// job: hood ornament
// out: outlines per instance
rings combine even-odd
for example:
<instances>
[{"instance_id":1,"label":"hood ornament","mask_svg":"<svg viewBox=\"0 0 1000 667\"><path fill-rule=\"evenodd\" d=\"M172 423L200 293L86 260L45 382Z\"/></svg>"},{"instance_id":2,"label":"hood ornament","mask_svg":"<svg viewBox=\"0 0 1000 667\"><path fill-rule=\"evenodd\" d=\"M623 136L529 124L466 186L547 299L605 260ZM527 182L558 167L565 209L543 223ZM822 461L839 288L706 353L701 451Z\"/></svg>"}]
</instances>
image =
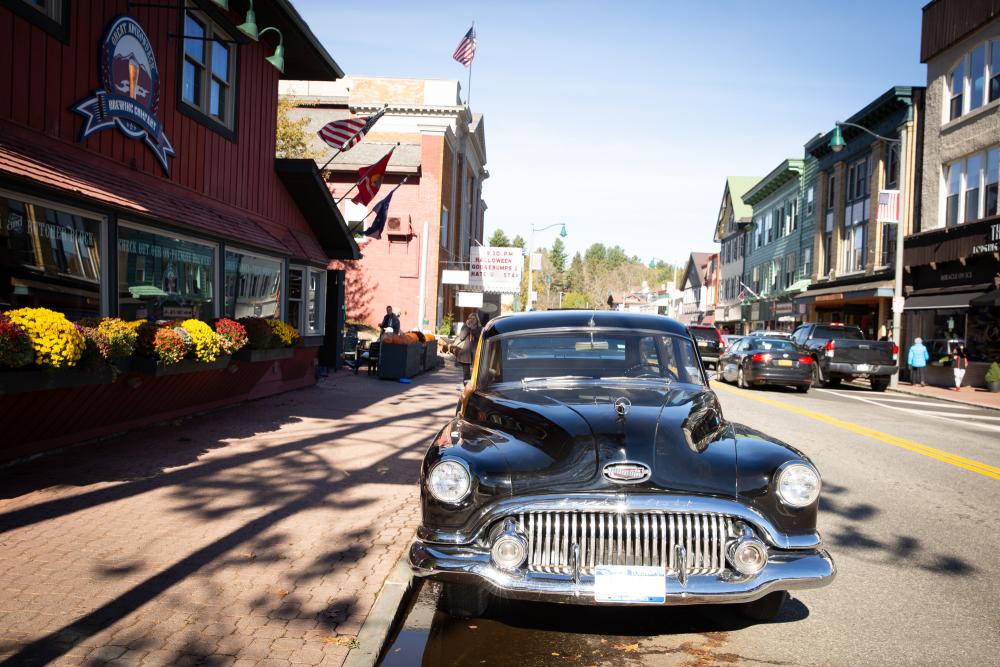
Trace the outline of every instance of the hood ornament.
<instances>
[{"instance_id":1,"label":"hood ornament","mask_svg":"<svg viewBox=\"0 0 1000 667\"><path fill-rule=\"evenodd\" d=\"M614 400L614 407L617 414L621 417L627 415L631 407L631 402L628 398L624 397L620 397Z\"/></svg>"},{"instance_id":2,"label":"hood ornament","mask_svg":"<svg viewBox=\"0 0 1000 667\"><path fill-rule=\"evenodd\" d=\"M651 472L650 467L642 463L629 461L620 461L606 464L603 469L603 474L604 478L610 481L626 484L632 484L644 482L650 478Z\"/></svg>"}]
</instances>

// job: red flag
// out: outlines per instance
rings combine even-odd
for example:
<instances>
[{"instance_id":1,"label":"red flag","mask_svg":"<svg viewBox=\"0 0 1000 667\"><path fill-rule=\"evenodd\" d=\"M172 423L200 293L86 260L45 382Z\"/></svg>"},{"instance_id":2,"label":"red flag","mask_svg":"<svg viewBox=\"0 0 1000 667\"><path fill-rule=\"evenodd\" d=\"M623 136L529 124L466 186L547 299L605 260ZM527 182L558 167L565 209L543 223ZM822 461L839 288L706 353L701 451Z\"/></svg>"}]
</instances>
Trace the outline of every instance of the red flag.
<instances>
[{"instance_id":1,"label":"red flag","mask_svg":"<svg viewBox=\"0 0 1000 667\"><path fill-rule=\"evenodd\" d=\"M394 148L393 148L378 162L368 167L359 170L358 194L353 197L352 201L358 204L367 206L378 193Z\"/></svg>"}]
</instances>

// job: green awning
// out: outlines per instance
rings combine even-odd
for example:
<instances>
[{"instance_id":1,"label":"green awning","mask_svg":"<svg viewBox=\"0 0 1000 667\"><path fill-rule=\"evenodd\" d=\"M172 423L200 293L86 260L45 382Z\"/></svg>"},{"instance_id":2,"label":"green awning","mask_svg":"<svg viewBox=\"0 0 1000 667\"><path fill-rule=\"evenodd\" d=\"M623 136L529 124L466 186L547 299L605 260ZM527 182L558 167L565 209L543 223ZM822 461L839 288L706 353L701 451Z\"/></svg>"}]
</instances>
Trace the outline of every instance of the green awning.
<instances>
[{"instance_id":1,"label":"green awning","mask_svg":"<svg viewBox=\"0 0 1000 667\"><path fill-rule=\"evenodd\" d=\"M150 297L165 297L169 295L158 287L150 285L135 285L128 288L133 298Z\"/></svg>"},{"instance_id":2,"label":"green awning","mask_svg":"<svg viewBox=\"0 0 1000 667\"><path fill-rule=\"evenodd\" d=\"M805 278L797 281L791 285L786 289L786 292L800 292L804 290L811 284L811 280L809 278Z\"/></svg>"}]
</instances>

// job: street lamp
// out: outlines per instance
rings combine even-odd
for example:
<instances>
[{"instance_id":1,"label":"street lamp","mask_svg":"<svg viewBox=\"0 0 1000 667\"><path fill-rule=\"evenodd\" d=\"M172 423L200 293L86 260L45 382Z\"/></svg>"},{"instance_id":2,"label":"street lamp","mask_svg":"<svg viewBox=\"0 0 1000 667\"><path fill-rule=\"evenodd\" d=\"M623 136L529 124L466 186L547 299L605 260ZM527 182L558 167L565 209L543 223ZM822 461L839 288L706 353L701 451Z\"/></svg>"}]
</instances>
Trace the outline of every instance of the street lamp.
<instances>
[{"instance_id":1,"label":"street lamp","mask_svg":"<svg viewBox=\"0 0 1000 667\"><path fill-rule=\"evenodd\" d=\"M526 299L526 311L533 310L532 306L533 272L531 268L531 261L533 250L533 236L536 231L542 231L559 226L562 226L559 235L564 238L567 236L567 231L564 223L556 223L543 227L531 226L531 232L529 236L528 255L529 261L528 274L528 285Z\"/></svg>"},{"instance_id":2,"label":"street lamp","mask_svg":"<svg viewBox=\"0 0 1000 667\"><path fill-rule=\"evenodd\" d=\"M837 121L828 146L833 152L838 153L846 146L841 130L842 126L854 127L884 142L897 145L899 150L900 175L899 179L900 199L899 220L897 224L894 281L892 340L897 349L901 352L901 320L903 305L903 298L902 294L903 280L904 231L906 215L906 201L904 188L907 183L907 162L904 153L907 142L907 132L908 124L912 119L912 106L907 110L907 116L902 126L899 139L881 136L862 126L851 123ZM898 386L899 371L890 377L890 386L894 387ZM897 362L901 367L901 353L897 358Z\"/></svg>"}]
</instances>

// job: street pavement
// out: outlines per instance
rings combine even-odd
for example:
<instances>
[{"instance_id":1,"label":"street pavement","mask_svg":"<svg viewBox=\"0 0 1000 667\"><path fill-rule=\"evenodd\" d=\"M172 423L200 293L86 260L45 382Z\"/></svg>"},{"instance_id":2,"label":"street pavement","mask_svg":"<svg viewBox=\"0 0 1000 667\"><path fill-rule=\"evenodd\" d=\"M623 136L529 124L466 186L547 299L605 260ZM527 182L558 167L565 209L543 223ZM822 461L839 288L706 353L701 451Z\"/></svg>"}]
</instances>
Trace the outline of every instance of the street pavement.
<instances>
[{"instance_id":1,"label":"street pavement","mask_svg":"<svg viewBox=\"0 0 1000 667\"><path fill-rule=\"evenodd\" d=\"M0 471L0 664L145 665L341 665L383 584L412 536L419 519L418 483L420 463L430 437L454 412L460 379L454 369L442 369L405 384L345 373L333 374L317 386L174 423L165 424Z\"/></svg>"},{"instance_id":2,"label":"street pavement","mask_svg":"<svg viewBox=\"0 0 1000 667\"><path fill-rule=\"evenodd\" d=\"M879 393L853 386L800 394L779 388L744 390L714 382L727 419L747 424L799 448L815 461L825 480L819 528L839 568L838 578L827 588L795 592L776 623L751 623L724 606L648 608L596 608L495 601L483 618L459 621L435 611L438 586L424 585L401 631L387 653L383 665L772 665L1000 665L1000 582L996 575L1000 550L1000 415L996 411L900 394Z\"/></svg>"}]
</instances>

